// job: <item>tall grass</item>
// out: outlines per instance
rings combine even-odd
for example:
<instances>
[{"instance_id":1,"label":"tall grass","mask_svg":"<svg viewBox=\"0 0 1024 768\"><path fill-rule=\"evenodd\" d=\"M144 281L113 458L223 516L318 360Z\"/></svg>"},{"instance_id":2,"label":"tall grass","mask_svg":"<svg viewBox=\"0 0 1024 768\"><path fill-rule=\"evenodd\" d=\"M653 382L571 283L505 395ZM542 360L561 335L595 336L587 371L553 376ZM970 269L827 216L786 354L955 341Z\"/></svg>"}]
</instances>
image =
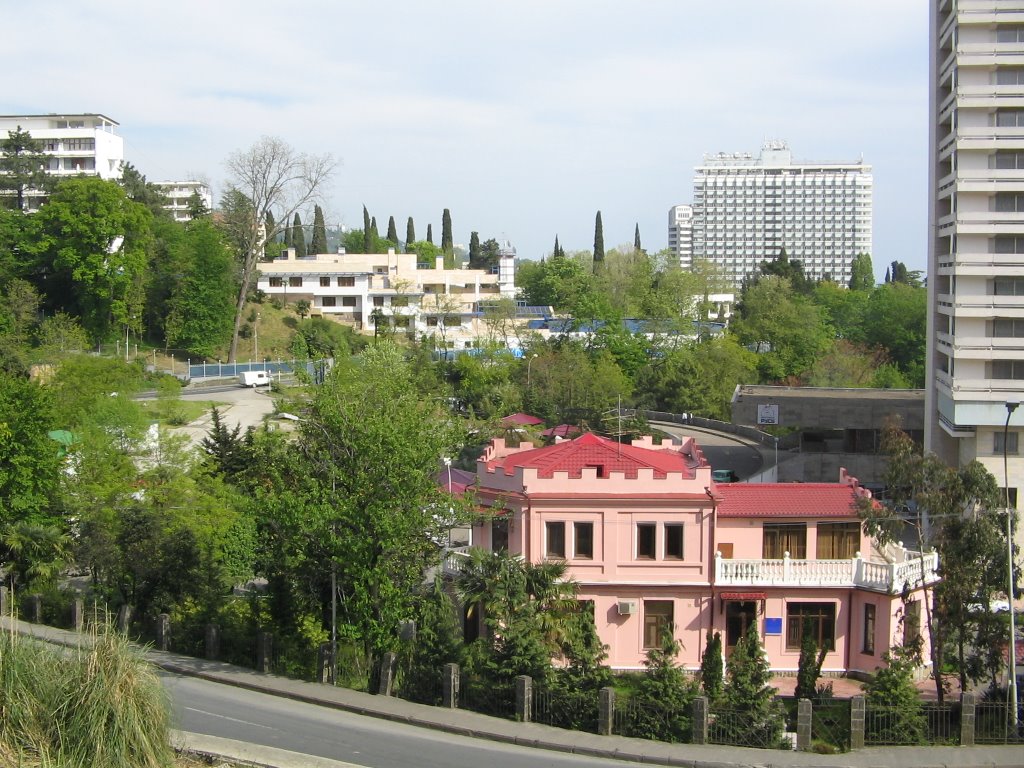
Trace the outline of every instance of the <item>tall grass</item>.
<instances>
[{"instance_id":1,"label":"tall grass","mask_svg":"<svg viewBox=\"0 0 1024 768\"><path fill-rule=\"evenodd\" d=\"M88 645L77 649L63 649L10 633L0 633L0 764L44 768L165 768L174 765L174 753L169 741L170 707L168 698L153 668L143 658L140 651L108 627L95 630Z\"/></svg>"}]
</instances>

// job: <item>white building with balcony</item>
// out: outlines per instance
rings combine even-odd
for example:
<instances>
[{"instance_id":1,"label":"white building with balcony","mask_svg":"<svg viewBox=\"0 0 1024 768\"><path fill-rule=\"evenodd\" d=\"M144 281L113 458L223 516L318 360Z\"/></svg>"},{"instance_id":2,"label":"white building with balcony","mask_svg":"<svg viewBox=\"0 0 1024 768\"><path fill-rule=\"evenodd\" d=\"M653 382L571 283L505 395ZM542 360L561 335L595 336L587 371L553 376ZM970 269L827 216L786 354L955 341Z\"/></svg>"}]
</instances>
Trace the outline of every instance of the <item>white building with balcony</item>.
<instances>
[{"instance_id":1,"label":"white building with balcony","mask_svg":"<svg viewBox=\"0 0 1024 768\"><path fill-rule=\"evenodd\" d=\"M832 279L845 286L850 281L853 258L862 252L870 254L872 243L872 167L861 161L853 163L816 163L794 162L789 147L782 141L766 142L758 158L746 153L721 153L705 157L694 178L693 259L705 259L713 263L737 286L746 278L756 273L761 262L776 259L784 248L790 260L801 261L805 275L814 280Z\"/></svg>"},{"instance_id":2,"label":"white building with balcony","mask_svg":"<svg viewBox=\"0 0 1024 768\"><path fill-rule=\"evenodd\" d=\"M1024 397L1024 3L1000 0L930 0L930 196L928 278L928 380L925 429L927 447L955 467L977 459L1009 490L1011 506L1016 506L1024 472L1019 443L1024 421L1024 408L1015 411L1007 425L1008 405Z\"/></svg>"},{"instance_id":3,"label":"white building with balcony","mask_svg":"<svg viewBox=\"0 0 1024 768\"><path fill-rule=\"evenodd\" d=\"M282 257L260 265L257 289L290 305L301 299L310 302L311 313L351 324L361 331L374 334L383 328L433 338L437 349L463 349L478 346L489 338L489 330L483 318L488 305L515 295L514 274L515 249L507 247L501 251L499 267L494 271L471 269L444 269L441 256L433 263L417 263L417 254L389 251L385 254L321 254L299 259L291 248Z\"/></svg>"},{"instance_id":4,"label":"white building with balcony","mask_svg":"<svg viewBox=\"0 0 1024 768\"><path fill-rule=\"evenodd\" d=\"M213 197L209 186L204 182L193 180L185 181L164 181L152 182L168 198L164 208L169 211L176 221L183 222L191 220L190 206L194 195L196 194L207 210L213 210Z\"/></svg>"},{"instance_id":5,"label":"white building with balcony","mask_svg":"<svg viewBox=\"0 0 1024 768\"><path fill-rule=\"evenodd\" d=\"M685 270L689 270L692 265L693 255L693 206L685 204L680 204L669 209L668 237L668 247L678 258L680 267Z\"/></svg>"}]
</instances>

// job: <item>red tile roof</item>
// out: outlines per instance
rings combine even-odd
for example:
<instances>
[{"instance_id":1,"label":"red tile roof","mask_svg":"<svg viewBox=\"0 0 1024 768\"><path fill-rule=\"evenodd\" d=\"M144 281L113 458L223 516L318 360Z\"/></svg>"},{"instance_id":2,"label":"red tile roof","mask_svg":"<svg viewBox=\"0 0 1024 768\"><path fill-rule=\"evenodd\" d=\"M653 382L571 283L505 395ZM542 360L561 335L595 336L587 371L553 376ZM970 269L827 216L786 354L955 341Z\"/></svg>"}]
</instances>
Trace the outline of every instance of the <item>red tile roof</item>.
<instances>
[{"instance_id":1,"label":"red tile roof","mask_svg":"<svg viewBox=\"0 0 1024 768\"><path fill-rule=\"evenodd\" d=\"M537 417L524 413L519 412L505 417L501 419L501 423L506 426L511 425L522 425L533 426L543 424L543 420Z\"/></svg>"},{"instance_id":2,"label":"red tile roof","mask_svg":"<svg viewBox=\"0 0 1024 768\"><path fill-rule=\"evenodd\" d=\"M734 484L716 484L716 493L721 499L717 509L720 517L853 517L857 515L856 494L853 487L846 484L833 483L736 483Z\"/></svg>"},{"instance_id":3,"label":"red tile roof","mask_svg":"<svg viewBox=\"0 0 1024 768\"><path fill-rule=\"evenodd\" d=\"M548 437L568 437L575 434L579 434L582 430L578 426L567 424L560 424L558 425L544 430L540 432L541 436Z\"/></svg>"},{"instance_id":4,"label":"red tile roof","mask_svg":"<svg viewBox=\"0 0 1024 768\"><path fill-rule=\"evenodd\" d=\"M512 474L516 467L536 468L540 478L552 478L554 472L568 472L570 477L580 477L583 467L599 467L598 477L608 477L613 472L623 472L627 478L636 478L639 468L653 468L655 478L664 478L669 472L682 473L684 477L692 477L694 464L677 450L654 450L618 443L591 433L586 433L579 437L550 446L514 453L487 463L489 469L500 467L508 474Z\"/></svg>"}]
</instances>

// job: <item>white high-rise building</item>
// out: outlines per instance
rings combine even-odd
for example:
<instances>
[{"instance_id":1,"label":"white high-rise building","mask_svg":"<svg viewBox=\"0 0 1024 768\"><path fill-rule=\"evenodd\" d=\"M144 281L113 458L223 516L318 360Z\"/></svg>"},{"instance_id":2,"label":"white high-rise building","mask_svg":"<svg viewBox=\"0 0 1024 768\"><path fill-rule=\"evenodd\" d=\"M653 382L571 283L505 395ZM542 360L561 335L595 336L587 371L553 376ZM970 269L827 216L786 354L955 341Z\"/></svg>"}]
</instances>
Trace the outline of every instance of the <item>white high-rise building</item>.
<instances>
[{"instance_id":1,"label":"white high-rise building","mask_svg":"<svg viewBox=\"0 0 1024 768\"><path fill-rule=\"evenodd\" d=\"M687 270L691 267L693 252L693 206L685 204L680 204L669 209L668 239L668 248L676 254L681 268Z\"/></svg>"},{"instance_id":2,"label":"white high-rise building","mask_svg":"<svg viewBox=\"0 0 1024 768\"><path fill-rule=\"evenodd\" d=\"M6 138L9 132L19 128L30 133L32 138L43 142L43 150L51 156L47 170L50 175L60 178L79 175L93 175L105 179L120 179L124 153L123 138L117 134L118 122L100 114L46 114L42 115L0 115L0 136ZM33 197L37 203L39 195L29 194L29 206L34 208Z\"/></svg>"},{"instance_id":3,"label":"white high-rise building","mask_svg":"<svg viewBox=\"0 0 1024 768\"><path fill-rule=\"evenodd\" d=\"M696 168L694 191L693 258L710 260L736 285L756 272L761 262L778 257L784 248L789 259L801 261L806 276L816 280L830 278L841 284L849 284L854 256L872 251L872 168L861 161L854 163L795 163L786 142L773 141L766 143L757 159L748 153L721 153L704 157L704 163Z\"/></svg>"},{"instance_id":4,"label":"white high-rise building","mask_svg":"<svg viewBox=\"0 0 1024 768\"><path fill-rule=\"evenodd\" d=\"M1007 418L1010 405L1024 398L1024 3L1020 0L930 0L930 198L928 276L928 380L925 423L927 447L954 467L977 459L1010 491L1011 503L1018 506L1017 492L1024 480L1024 463L1018 446L1024 427L1024 406Z\"/></svg>"}]
</instances>

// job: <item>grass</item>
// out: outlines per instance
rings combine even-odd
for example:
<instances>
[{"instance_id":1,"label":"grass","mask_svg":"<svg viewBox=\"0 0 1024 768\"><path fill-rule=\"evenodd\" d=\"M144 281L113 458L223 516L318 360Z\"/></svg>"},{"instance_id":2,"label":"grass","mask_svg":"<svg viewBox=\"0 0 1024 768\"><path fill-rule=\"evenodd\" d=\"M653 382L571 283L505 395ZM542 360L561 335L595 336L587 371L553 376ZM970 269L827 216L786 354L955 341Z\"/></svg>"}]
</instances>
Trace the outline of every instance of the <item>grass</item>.
<instances>
[{"instance_id":1,"label":"grass","mask_svg":"<svg viewBox=\"0 0 1024 768\"><path fill-rule=\"evenodd\" d=\"M214 407L223 404L216 401L172 400L164 401L159 399L153 400L139 401L139 405L145 413L159 422L162 426L180 426L188 424L206 414Z\"/></svg>"},{"instance_id":2,"label":"grass","mask_svg":"<svg viewBox=\"0 0 1024 768\"><path fill-rule=\"evenodd\" d=\"M111 629L96 629L87 648L59 649L34 639L0 632L0 764L37 768L169 768L175 765L175 754L169 743L170 703L153 667L144 660L140 651Z\"/></svg>"}]
</instances>

